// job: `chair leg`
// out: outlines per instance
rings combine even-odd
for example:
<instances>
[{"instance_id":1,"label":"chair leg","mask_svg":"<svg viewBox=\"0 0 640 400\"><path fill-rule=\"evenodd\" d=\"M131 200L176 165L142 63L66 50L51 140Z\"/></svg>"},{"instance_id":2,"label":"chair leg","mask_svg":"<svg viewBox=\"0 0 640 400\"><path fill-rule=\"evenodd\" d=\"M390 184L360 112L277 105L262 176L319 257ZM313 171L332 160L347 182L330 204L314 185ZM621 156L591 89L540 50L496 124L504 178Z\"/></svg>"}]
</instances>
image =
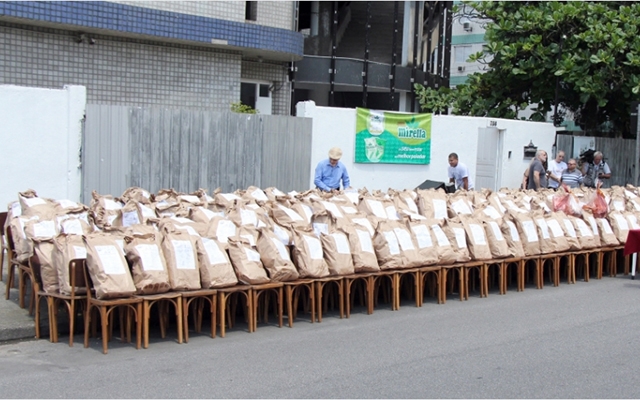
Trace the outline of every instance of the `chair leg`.
<instances>
[{"instance_id":1,"label":"chair leg","mask_svg":"<svg viewBox=\"0 0 640 400\"><path fill-rule=\"evenodd\" d=\"M182 344L183 340L183 336L182 315L182 309L181 300L182 299L178 298L177 299L173 299L172 302L175 308L176 314L177 333L178 337L178 344Z\"/></svg>"},{"instance_id":2,"label":"chair leg","mask_svg":"<svg viewBox=\"0 0 640 400\"><path fill-rule=\"evenodd\" d=\"M100 318L102 326L102 338L103 350L103 354L107 354L108 350L109 330L109 317L107 316L106 307L100 305Z\"/></svg>"},{"instance_id":3,"label":"chair leg","mask_svg":"<svg viewBox=\"0 0 640 400\"><path fill-rule=\"evenodd\" d=\"M226 295L224 292L220 292L218 301L219 311L220 321L220 325L221 337L224 338L225 336L225 315Z\"/></svg>"},{"instance_id":4,"label":"chair leg","mask_svg":"<svg viewBox=\"0 0 640 400\"><path fill-rule=\"evenodd\" d=\"M140 302L141 303L137 303L135 312L136 330L136 349L140 349L141 345L141 341L142 319L142 303Z\"/></svg>"},{"instance_id":5,"label":"chair leg","mask_svg":"<svg viewBox=\"0 0 640 400\"><path fill-rule=\"evenodd\" d=\"M184 342L188 344L189 337L188 326L189 304L189 303L186 298L183 297L181 300L182 304L182 325L184 333L183 332Z\"/></svg>"},{"instance_id":6,"label":"chair leg","mask_svg":"<svg viewBox=\"0 0 640 400\"><path fill-rule=\"evenodd\" d=\"M212 295L210 300L211 320L211 337L214 338L216 337L217 321L217 295Z\"/></svg>"},{"instance_id":7,"label":"chair leg","mask_svg":"<svg viewBox=\"0 0 640 400\"><path fill-rule=\"evenodd\" d=\"M147 349L149 345L149 329L150 309L150 305L148 300L144 300L143 303L142 317L143 325L143 334L142 332L143 340L143 349Z\"/></svg>"},{"instance_id":8,"label":"chair leg","mask_svg":"<svg viewBox=\"0 0 640 400\"><path fill-rule=\"evenodd\" d=\"M288 324L291 329L293 326L293 288L291 285L287 285L285 289L285 295L287 304L288 320Z\"/></svg>"}]
</instances>

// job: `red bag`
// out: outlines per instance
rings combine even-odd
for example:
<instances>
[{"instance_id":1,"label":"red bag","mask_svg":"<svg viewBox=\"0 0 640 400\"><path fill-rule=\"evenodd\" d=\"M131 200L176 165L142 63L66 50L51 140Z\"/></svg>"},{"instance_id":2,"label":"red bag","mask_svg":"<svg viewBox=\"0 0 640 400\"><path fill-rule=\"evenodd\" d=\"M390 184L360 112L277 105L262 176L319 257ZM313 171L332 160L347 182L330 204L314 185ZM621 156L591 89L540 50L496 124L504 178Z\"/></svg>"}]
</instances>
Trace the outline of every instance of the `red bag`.
<instances>
[{"instance_id":1,"label":"red bag","mask_svg":"<svg viewBox=\"0 0 640 400\"><path fill-rule=\"evenodd\" d=\"M564 212L566 215L570 215L579 217L582 214L581 209L577 200L566 184L562 184L562 188L564 189L565 193L560 192L553 197L552 202L554 212L560 211Z\"/></svg>"},{"instance_id":2,"label":"red bag","mask_svg":"<svg viewBox=\"0 0 640 400\"><path fill-rule=\"evenodd\" d=\"M583 208L586 209L591 210L595 218L603 218L607 216L608 212L608 206L606 202L605 197L603 193L600 189L597 189L594 195L590 200Z\"/></svg>"}]
</instances>

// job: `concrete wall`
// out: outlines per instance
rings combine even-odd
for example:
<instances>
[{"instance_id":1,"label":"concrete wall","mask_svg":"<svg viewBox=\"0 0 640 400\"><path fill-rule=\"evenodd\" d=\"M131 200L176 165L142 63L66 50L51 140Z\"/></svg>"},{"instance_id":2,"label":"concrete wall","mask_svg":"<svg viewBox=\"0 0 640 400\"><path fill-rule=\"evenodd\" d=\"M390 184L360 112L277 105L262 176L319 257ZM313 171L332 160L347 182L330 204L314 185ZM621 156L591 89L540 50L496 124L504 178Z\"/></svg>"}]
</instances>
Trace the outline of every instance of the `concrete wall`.
<instances>
[{"instance_id":1,"label":"concrete wall","mask_svg":"<svg viewBox=\"0 0 640 400\"><path fill-rule=\"evenodd\" d=\"M82 132L82 122L85 114L86 90L83 86L66 86L62 89L53 89L31 88L8 85L0 85L0 143L0 168L2 175L0 182L0 207L4 208L7 203L17 199L17 193L32 187L41 197L79 201L81 190L81 169L80 155Z\"/></svg>"},{"instance_id":2,"label":"concrete wall","mask_svg":"<svg viewBox=\"0 0 640 400\"><path fill-rule=\"evenodd\" d=\"M313 126L310 187L316 187L313 183L315 168L318 162L326 158L329 149L334 146L342 147L344 153L342 161L347 167L353 187L386 190L390 188L399 189L414 188L425 180L448 181L447 171L448 165L447 156L452 152L458 153L460 161L467 165L475 183L476 160L478 149L478 129L488 127L491 121L496 121L501 136L502 150L499 187L519 187L523 172L531 161L523 158L523 148L532 140L539 149L543 149L550 153L555 139L555 130L553 124L513 120L456 116L434 116L432 123L431 163L427 165L381 164L354 164L355 149L354 144L356 113L354 109L319 107L312 102L302 102L297 104L297 116L313 118Z\"/></svg>"}]
</instances>

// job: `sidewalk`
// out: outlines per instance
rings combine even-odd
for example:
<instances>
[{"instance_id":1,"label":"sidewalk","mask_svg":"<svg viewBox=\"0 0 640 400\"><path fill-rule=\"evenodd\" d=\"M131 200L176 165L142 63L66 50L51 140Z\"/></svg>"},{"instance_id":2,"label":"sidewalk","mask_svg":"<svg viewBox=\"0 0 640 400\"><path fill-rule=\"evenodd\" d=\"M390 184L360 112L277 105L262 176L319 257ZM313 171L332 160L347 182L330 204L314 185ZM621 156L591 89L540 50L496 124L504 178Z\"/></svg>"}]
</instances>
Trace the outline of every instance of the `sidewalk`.
<instances>
[{"instance_id":1,"label":"sidewalk","mask_svg":"<svg viewBox=\"0 0 640 400\"><path fill-rule=\"evenodd\" d=\"M10 299L5 301L5 295L7 276L6 253L5 255L5 265L3 269L3 279L0 283L0 342L22 339L31 339L35 337L35 326L34 317L29 315L27 302L27 308L21 309L18 304L18 288L11 288ZM46 307L44 303L41 309L44 313L46 318ZM45 331L45 335L47 332L46 324L41 326Z\"/></svg>"}]
</instances>

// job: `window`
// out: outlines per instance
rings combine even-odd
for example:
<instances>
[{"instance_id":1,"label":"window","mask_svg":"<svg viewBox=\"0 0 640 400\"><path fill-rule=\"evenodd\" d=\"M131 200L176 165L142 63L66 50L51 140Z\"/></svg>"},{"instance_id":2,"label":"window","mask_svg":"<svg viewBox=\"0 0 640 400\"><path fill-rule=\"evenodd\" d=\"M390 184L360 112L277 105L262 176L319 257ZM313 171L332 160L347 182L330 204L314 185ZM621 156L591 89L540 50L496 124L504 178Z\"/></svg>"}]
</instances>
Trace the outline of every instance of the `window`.
<instances>
[{"instance_id":1,"label":"window","mask_svg":"<svg viewBox=\"0 0 640 400\"><path fill-rule=\"evenodd\" d=\"M471 54L473 54L472 50L472 46L455 46L454 51L455 62L458 63L466 63Z\"/></svg>"},{"instance_id":2,"label":"window","mask_svg":"<svg viewBox=\"0 0 640 400\"><path fill-rule=\"evenodd\" d=\"M241 102L244 104L254 108L256 107L256 88L254 83L247 83L241 82Z\"/></svg>"},{"instance_id":3,"label":"window","mask_svg":"<svg viewBox=\"0 0 640 400\"><path fill-rule=\"evenodd\" d=\"M251 107L259 111L260 114L267 115L271 115L272 111L272 94L270 90L271 85L267 82L241 82L241 88L240 99L242 103Z\"/></svg>"},{"instance_id":4,"label":"window","mask_svg":"<svg viewBox=\"0 0 640 400\"><path fill-rule=\"evenodd\" d=\"M245 20L256 21L257 19L257 1L246 1L245 4Z\"/></svg>"}]
</instances>

